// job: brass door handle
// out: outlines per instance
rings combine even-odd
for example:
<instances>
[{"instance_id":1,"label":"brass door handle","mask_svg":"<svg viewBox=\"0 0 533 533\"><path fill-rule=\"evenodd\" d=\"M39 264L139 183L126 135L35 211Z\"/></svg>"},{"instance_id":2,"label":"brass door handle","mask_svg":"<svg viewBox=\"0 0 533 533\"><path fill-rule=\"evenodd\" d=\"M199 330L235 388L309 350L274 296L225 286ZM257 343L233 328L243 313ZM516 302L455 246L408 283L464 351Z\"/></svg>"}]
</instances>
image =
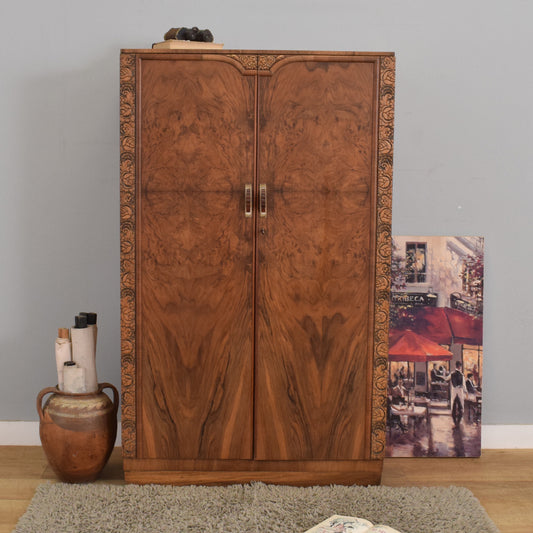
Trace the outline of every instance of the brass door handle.
<instances>
[{"instance_id":1,"label":"brass door handle","mask_svg":"<svg viewBox=\"0 0 533 533\"><path fill-rule=\"evenodd\" d=\"M259 211L260 217L266 217L267 215L267 188L266 184L260 184L259 191Z\"/></svg>"},{"instance_id":2,"label":"brass door handle","mask_svg":"<svg viewBox=\"0 0 533 533\"><path fill-rule=\"evenodd\" d=\"M250 184L246 184L245 186L244 209L244 213L246 218L251 218L252 216L253 203L252 198L252 185Z\"/></svg>"}]
</instances>

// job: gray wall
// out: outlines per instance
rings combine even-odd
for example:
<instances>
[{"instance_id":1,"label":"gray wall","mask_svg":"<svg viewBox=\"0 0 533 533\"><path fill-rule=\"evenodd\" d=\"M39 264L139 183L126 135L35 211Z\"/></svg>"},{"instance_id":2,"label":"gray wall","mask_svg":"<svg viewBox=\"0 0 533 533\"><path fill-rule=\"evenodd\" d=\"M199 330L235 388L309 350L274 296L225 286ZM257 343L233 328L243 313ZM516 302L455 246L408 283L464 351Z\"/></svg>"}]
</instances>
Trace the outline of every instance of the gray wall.
<instances>
[{"instance_id":1,"label":"gray wall","mask_svg":"<svg viewBox=\"0 0 533 533\"><path fill-rule=\"evenodd\" d=\"M484 424L533 424L531 376L533 372L531 345L533 289L528 271L533 258L531 226L533 113L530 98L533 81L531 24L533 3L519 0L498 1L356 0L213 1L139 0L59 0L16 2L0 1L0 213L1 257L0 296L0 420L37 420L34 401L39 389L56 383L53 349L56 327L72 325L74 313L85 310L99 312L99 379L120 383L119 304L119 48L147 48L170 27L194 25L211 28L217 40L229 48L396 51L397 55L397 89L393 229L395 234L485 235L486 241Z\"/></svg>"}]
</instances>

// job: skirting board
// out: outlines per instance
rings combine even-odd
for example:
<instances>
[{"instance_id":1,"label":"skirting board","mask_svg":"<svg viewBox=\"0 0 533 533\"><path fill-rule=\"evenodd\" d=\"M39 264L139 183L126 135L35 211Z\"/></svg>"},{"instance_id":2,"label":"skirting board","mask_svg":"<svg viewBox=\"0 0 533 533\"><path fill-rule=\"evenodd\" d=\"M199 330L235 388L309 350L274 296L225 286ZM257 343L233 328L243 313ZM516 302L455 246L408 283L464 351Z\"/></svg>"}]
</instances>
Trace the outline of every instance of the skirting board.
<instances>
[{"instance_id":1,"label":"skirting board","mask_svg":"<svg viewBox=\"0 0 533 533\"><path fill-rule=\"evenodd\" d=\"M482 425L482 449L533 449L533 425ZM0 445L40 445L39 428L39 422L29 421L0 421ZM120 431L118 431L116 445L121 446L121 438Z\"/></svg>"}]
</instances>

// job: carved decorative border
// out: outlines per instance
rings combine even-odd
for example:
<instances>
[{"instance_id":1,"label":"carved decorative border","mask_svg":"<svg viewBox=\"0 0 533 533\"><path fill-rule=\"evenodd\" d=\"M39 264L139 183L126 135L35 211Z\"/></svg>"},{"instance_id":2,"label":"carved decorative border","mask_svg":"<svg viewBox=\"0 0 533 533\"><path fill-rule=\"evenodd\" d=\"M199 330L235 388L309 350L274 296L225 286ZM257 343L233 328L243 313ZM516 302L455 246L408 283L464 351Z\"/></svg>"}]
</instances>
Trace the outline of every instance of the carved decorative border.
<instances>
[{"instance_id":1,"label":"carved decorative border","mask_svg":"<svg viewBox=\"0 0 533 533\"><path fill-rule=\"evenodd\" d=\"M234 54L228 54L228 57L237 61L241 64L245 71L269 71L275 63L285 58L285 55L264 55Z\"/></svg>"},{"instance_id":2,"label":"carved decorative border","mask_svg":"<svg viewBox=\"0 0 533 533\"><path fill-rule=\"evenodd\" d=\"M135 330L135 233L136 220L135 199L135 177L136 173L135 152L136 148L135 133L136 83L136 55L123 53L120 62L120 233L121 251L120 264L121 286L121 363L122 439L123 457L134 458L136 455L136 424L135 391L136 385Z\"/></svg>"},{"instance_id":3,"label":"carved decorative border","mask_svg":"<svg viewBox=\"0 0 533 533\"><path fill-rule=\"evenodd\" d=\"M386 431L388 343L390 287L392 188L394 99L395 81L395 57L383 56L380 60L378 132L377 175L378 182L377 203L377 244L375 295L374 365L373 370L371 458L378 459L384 457L386 440Z\"/></svg>"},{"instance_id":4,"label":"carved decorative border","mask_svg":"<svg viewBox=\"0 0 533 533\"><path fill-rule=\"evenodd\" d=\"M281 60L286 56L282 55L260 55L258 59L258 70L263 71L270 71L270 70L274 64Z\"/></svg>"},{"instance_id":5,"label":"carved decorative border","mask_svg":"<svg viewBox=\"0 0 533 533\"><path fill-rule=\"evenodd\" d=\"M233 54L228 54L227 58L228 57L233 59L237 61L242 65L245 70L255 71L257 68L257 55Z\"/></svg>"}]
</instances>

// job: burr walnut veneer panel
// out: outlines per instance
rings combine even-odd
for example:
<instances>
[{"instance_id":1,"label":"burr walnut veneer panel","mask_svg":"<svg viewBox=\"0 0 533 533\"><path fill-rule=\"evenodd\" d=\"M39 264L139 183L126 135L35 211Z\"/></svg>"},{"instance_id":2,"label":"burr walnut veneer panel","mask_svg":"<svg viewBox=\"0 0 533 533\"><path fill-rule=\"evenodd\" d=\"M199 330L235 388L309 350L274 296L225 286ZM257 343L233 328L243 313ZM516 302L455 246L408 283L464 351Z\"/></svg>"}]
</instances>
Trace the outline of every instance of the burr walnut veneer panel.
<instances>
[{"instance_id":1,"label":"burr walnut veneer panel","mask_svg":"<svg viewBox=\"0 0 533 533\"><path fill-rule=\"evenodd\" d=\"M369 327L372 323L374 275L370 259L374 252L373 193L373 145L376 111L374 90L375 64L357 61L331 62L328 57L282 64L270 77L261 77L259 87L258 180L268 186L268 216L259 219L258 254L256 380L256 457L262 459L364 459L368 450L367 398L370 391L367 372L372 350Z\"/></svg>"},{"instance_id":2,"label":"burr walnut veneer panel","mask_svg":"<svg viewBox=\"0 0 533 533\"><path fill-rule=\"evenodd\" d=\"M139 455L144 458L252 458L252 349L253 333L252 310L252 247L253 221L242 216L242 191L253 172L254 152L254 78L242 76L232 65L221 62L184 61L144 61L140 70L139 132L140 152L137 270L138 314L139 386L138 437Z\"/></svg>"}]
</instances>

